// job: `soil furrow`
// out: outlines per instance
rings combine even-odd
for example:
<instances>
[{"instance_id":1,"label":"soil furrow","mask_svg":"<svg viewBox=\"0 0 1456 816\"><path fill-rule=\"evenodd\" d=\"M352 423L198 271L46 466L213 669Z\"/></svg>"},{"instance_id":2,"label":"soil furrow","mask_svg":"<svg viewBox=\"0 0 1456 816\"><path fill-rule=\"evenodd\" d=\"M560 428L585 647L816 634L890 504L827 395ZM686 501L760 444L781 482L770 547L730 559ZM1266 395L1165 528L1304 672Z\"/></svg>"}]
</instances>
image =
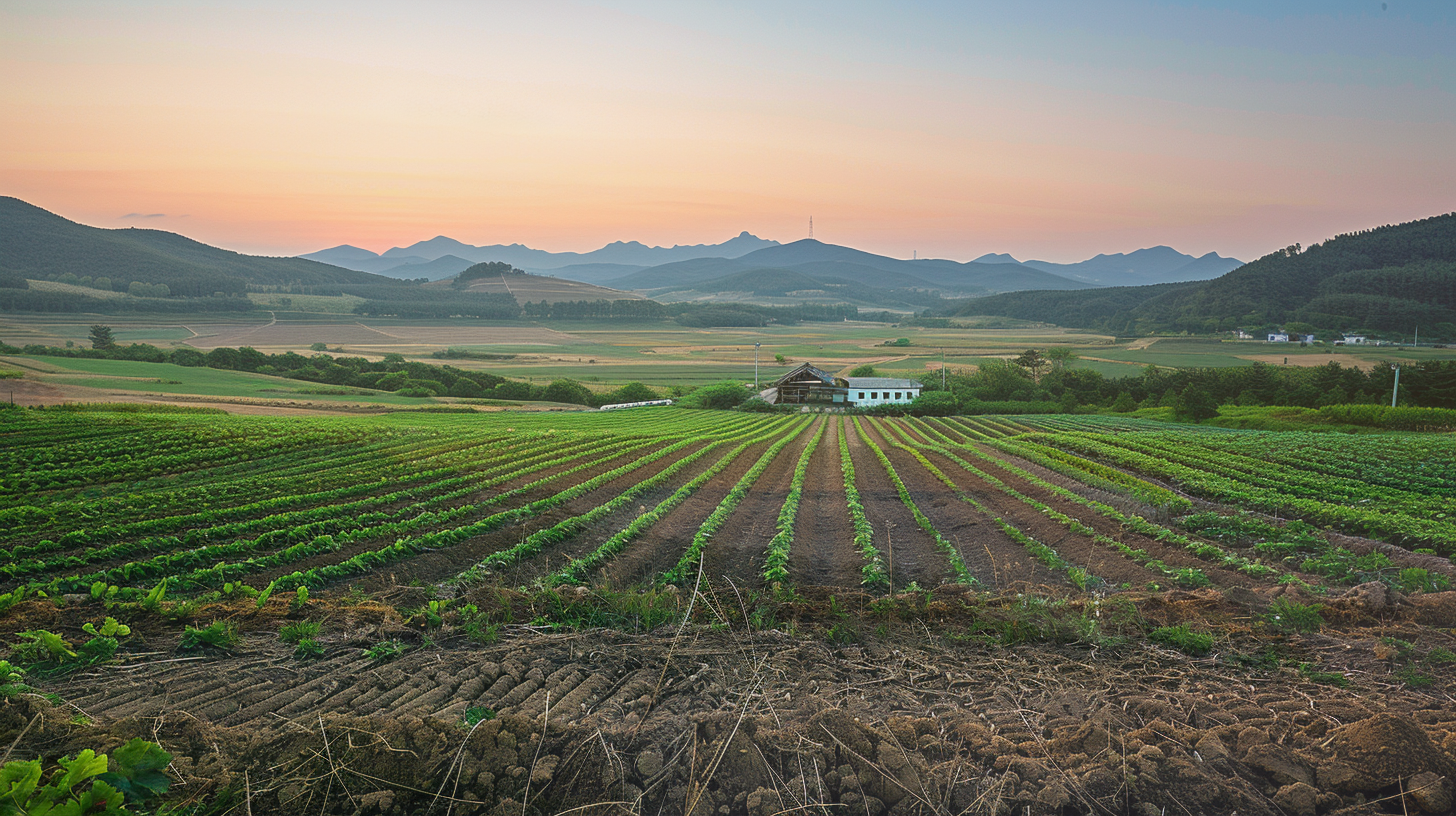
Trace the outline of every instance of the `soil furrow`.
<instances>
[{"instance_id":1,"label":"soil furrow","mask_svg":"<svg viewBox=\"0 0 1456 816\"><path fill-rule=\"evenodd\" d=\"M875 544L885 556L886 564L894 589L899 590L913 582L924 588L931 588L955 579L947 557L937 549L934 540L919 527L910 511L904 504L878 459L863 443L850 421L846 422L845 432L856 473L856 487L860 492L866 516L875 529Z\"/></svg>"}]
</instances>

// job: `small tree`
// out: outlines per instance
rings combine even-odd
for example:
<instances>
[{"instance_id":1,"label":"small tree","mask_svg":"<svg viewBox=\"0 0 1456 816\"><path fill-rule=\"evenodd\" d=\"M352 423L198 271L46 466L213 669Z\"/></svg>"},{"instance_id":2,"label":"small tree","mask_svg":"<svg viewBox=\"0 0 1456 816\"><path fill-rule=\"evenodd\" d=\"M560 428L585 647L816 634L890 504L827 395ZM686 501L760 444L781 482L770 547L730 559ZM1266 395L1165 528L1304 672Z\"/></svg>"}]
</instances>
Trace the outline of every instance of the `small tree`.
<instances>
[{"instance_id":1,"label":"small tree","mask_svg":"<svg viewBox=\"0 0 1456 816\"><path fill-rule=\"evenodd\" d=\"M865 364L854 368L850 371L848 376L853 377L874 377L878 375L872 364Z\"/></svg>"},{"instance_id":2,"label":"small tree","mask_svg":"<svg viewBox=\"0 0 1456 816\"><path fill-rule=\"evenodd\" d=\"M1034 383L1039 383L1040 377L1052 364L1036 349L1029 349L1014 360L1015 364L1027 370L1031 375Z\"/></svg>"},{"instance_id":3,"label":"small tree","mask_svg":"<svg viewBox=\"0 0 1456 816\"><path fill-rule=\"evenodd\" d=\"M114 349L116 345L111 328L104 325L97 324L90 326L89 334L90 340L93 349Z\"/></svg>"},{"instance_id":4,"label":"small tree","mask_svg":"<svg viewBox=\"0 0 1456 816\"><path fill-rule=\"evenodd\" d=\"M1049 348L1044 355L1051 363L1054 370L1062 370L1078 357L1070 347L1059 346Z\"/></svg>"},{"instance_id":5,"label":"small tree","mask_svg":"<svg viewBox=\"0 0 1456 816\"><path fill-rule=\"evenodd\" d=\"M1174 406L1174 416L1180 419L1190 420L1197 422L1219 416L1217 404L1207 390L1190 384L1178 397Z\"/></svg>"}]
</instances>

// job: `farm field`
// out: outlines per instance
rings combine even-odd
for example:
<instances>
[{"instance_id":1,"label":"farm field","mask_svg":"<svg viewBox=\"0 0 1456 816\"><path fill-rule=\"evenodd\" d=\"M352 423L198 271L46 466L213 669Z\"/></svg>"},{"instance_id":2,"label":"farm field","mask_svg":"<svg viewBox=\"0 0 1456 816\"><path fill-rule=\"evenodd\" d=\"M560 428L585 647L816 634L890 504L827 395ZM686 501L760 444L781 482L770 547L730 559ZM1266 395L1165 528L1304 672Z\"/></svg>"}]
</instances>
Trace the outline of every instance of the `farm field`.
<instances>
[{"instance_id":1,"label":"farm field","mask_svg":"<svg viewBox=\"0 0 1456 816\"><path fill-rule=\"evenodd\" d=\"M433 801L469 813L486 800L529 811L777 813L790 808L912 813L1093 812L1288 812L1299 795L1325 811L1380 799L1360 812L1417 812L1452 770L1456 715L1444 702L1456 686L1456 593L1452 593L1456 440L1450 435L1238 432L1111 417L883 418L678 410L293 418L249 417L175 410L0 410L0 634L24 689L0 707L0 738L60 746L151 732L170 751L187 797L279 812L422 813ZM108 616L130 629L97 634Z\"/></svg>"}]
</instances>

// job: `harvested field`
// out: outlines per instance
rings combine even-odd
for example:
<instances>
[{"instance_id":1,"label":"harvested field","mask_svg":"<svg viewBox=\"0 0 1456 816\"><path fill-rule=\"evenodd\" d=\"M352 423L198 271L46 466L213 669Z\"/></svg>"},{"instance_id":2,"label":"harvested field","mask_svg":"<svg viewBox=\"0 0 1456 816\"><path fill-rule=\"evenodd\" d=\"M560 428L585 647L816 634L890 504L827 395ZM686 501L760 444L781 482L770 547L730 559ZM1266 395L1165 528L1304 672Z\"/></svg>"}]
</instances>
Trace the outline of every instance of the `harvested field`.
<instances>
[{"instance_id":1,"label":"harvested field","mask_svg":"<svg viewBox=\"0 0 1456 816\"><path fill-rule=\"evenodd\" d=\"M391 415L309 419L95 409L0 410L0 637L17 672L0 703L0 737L18 758L48 759L145 736L172 753L170 802L229 812L332 813L723 813L1390 813L1445 812L1456 775L1456 594L1450 590L1456 457L1450 437L1215 431L1106 417L880 418L649 409L633 413ZM109 617L129 628L108 643L93 632Z\"/></svg>"}]
</instances>

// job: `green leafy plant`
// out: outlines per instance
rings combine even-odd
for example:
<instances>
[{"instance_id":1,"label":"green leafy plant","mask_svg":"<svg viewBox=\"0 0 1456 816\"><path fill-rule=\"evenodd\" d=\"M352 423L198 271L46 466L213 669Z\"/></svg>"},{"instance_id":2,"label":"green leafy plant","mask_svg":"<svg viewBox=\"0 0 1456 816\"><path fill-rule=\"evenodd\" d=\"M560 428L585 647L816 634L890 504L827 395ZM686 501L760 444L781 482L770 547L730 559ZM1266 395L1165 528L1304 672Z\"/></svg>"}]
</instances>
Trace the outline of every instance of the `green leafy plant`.
<instances>
[{"instance_id":1,"label":"green leafy plant","mask_svg":"<svg viewBox=\"0 0 1456 816\"><path fill-rule=\"evenodd\" d=\"M326 650L316 639L304 637L298 641L294 650L293 657L300 660L316 658L322 656Z\"/></svg>"},{"instance_id":2,"label":"green leafy plant","mask_svg":"<svg viewBox=\"0 0 1456 816\"><path fill-rule=\"evenodd\" d=\"M100 626L89 622L83 625L82 630L93 637L80 646L78 656L88 663L104 662L111 659L119 649L121 640L130 636L132 630L128 625L119 623L115 618L107 617Z\"/></svg>"},{"instance_id":3,"label":"green leafy plant","mask_svg":"<svg viewBox=\"0 0 1456 816\"><path fill-rule=\"evenodd\" d=\"M108 772L108 756L86 748L75 756L59 759L56 768L48 774L40 760L8 762L0 770L0 816L114 816L133 813L126 804L147 805L168 790L170 781L164 772L173 757L156 744L138 738L115 750L111 759L117 770Z\"/></svg>"},{"instance_id":4,"label":"green leafy plant","mask_svg":"<svg viewBox=\"0 0 1456 816\"><path fill-rule=\"evenodd\" d=\"M147 611L158 613L162 611L162 606L165 601L168 579L164 577L153 589L149 591L139 603L140 607Z\"/></svg>"},{"instance_id":5,"label":"green leafy plant","mask_svg":"<svg viewBox=\"0 0 1456 816\"><path fill-rule=\"evenodd\" d=\"M1296 668L1301 675L1313 682L1327 685L1331 685L1343 688L1348 686L1349 682L1345 676L1337 672L1327 672L1316 669L1311 663L1301 661Z\"/></svg>"},{"instance_id":6,"label":"green leafy plant","mask_svg":"<svg viewBox=\"0 0 1456 816\"><path fill-rule=\"evenodd\" d=\"M0 660L0 699L7 699L11 697L33 691L32 687L24 683L24 671L5 660Z\"/></svg>"},{"instance_id":7,"label":"green leafy plant","mask_svg":"<svg viewBox=\"0 0 1456 816\"><path fill-rule=\"evenodd\" d=\"M306 639L315 638L321 630L321 624L315 621L305 621L290 622L280 628L279 637L284 643L297 644Z\"/></svg>"},{"instance_id":8,"label":"green leafy plant","mask_svg":"<svg viewBox=\"0 0 1456 816\"><path fill-rule=\"evenodd\" d=\"M1438 665L1456 663L1456 653L1443 647L1433 647L1427 655L1427 661Z\"/></svg>"},{"instance_id":9,"label":"green leafy plant","mask_svg":"<svg viewBox=\"0 0 1456 816\"><path fill-rule=\"evenodd\" d=\"M71 648L71 644L62 636L48 630L29 630L16 634L20 641L13 647L12 656L20 662L35 665L44 664L59 665L77 657L77 653Z\"/></svg>"},{"instance_id":10,"label":"green leafy plant","mask_svg":"<svg viewBox=\"0 0 1456 816\"><path fill-rule=\"evenodd\" d=\"M258 594L255 603L255 608L259 610L263 609L273 592L278 582L275 580L268 584L268 586Z\"/></svg>"},{"instance_id":11,"label":"green leafy plant","mask_svg":"<svg viewBox=\"0 0 1456 816\"><path fill-rule=\"evenodd\" d=\"M193 651L208 648L223 651L230 651L236 646L240 639L235 625L227 621L216 621L202 628L186 626L177 648L186 651Z\"/></svg>"},{"instance_id":12,"label":"green leafy plant","mask_svg":"<svg viewBox=\"0 0 1456 816\"><path fill-rule=\"evenodd\" d=\"M1423 673L1415 665L1405 665L1395 671L1393 675L1409 688L1423 688L1430 687L1434 682L1431 677Z\"/></svg>"},{"instance_id":13,"label":"green leafy plant","mask_svg":"<svg viewBox=\"0 0 1456 816\"><path fill-rule=\"evenodd\" d=\"M119 587L115 585L109 585L104 581L95 581L90 588L90 594L92 599L99 602L108 607L113 604L119 591Z\"/></svg>"},{"instance_id":14,"label":"green leafy plant","mask_svg":"<svg viewBox=\"0 0 1456 816\"><path fill-rule=\"evenodd\" d=\"M463 716L463 721L466 726L473 727L481 722L494 719L497 713L492 709L482 706L473 706L466 709Z\"/></svg>"},{"instance_id":15,"label":"green leafy plant","mask_svg":"<svg viewBox=\"0 0 1456 816\"><path fill-rule=\"evenodd\" d=\"M290 605L291 612L298 612L305 608L309 599L309 588L305 585L297 587L294 598Z\"/></svg>"},{"instance_id":16,"label":"green leafy plant","mask_svg":"<svg viewBox=\"0 0 1456 816\"><path fill-rule=\"evenodd\" d=\"M1395 579L1395 585L1402 591L1408 594L1443 591L1451 587L1450 579L1446 576L1438 573L1432 573L1425 568L1402 568Z\"/></svg>"},{"instance_id":17,"label":"green leafy plant","mask_svg":"<svg viewBox=\"0 0 1456 816\"><path fill-rule=\"evenodd\" d=\"M164 772L172 760L172 755L156 744L139 738L134 738L111 755L118 771L102 774L100 779L121 792L129 803L145 803L166 793L170 786L170 781Z\"/></svg>"},{"instance_id":18,"label":"green leafy plant","mask_svg":"<svg viewBox=\"0 0 1456 816\"><path fill-rule=\"evenodd\" d=\"M1214 644L1214 637L1210 634L1191 631L1185 623L1173 626L1156 628L1147 634L1150 640L1170 646L1194 657L1206 655L1211 651Z\"/></svg>"},{"instance_id":19,"label":"green leafy plant","mask_svg":"<svg viewBox=\"0 0 1456 816\"><path fill-rule=\"evenodd\" d=\"M363 656L377 663L389 662L403 655L408 648L398 640L390 640L377 643L362 652Z\"/></svg>"},{"instance_id":20,"label":"green leafy plant","mask_svg":"<svg viewBox=\"0 0 1456 816\"><path fill-rule=\"evenodd\" d=\"M254 598L259 594L258 590L246 584L239 582L224 582L222 589L223 596L229 598Z\"/></svg>"},{"instance_id":21,"label":"green leafy plant","mask_svg":"<svg viewBox=\"0 0 1456 816\"><path fill-rule=\"evenodd\" d=\"M1325 624L1321 612L1322 606L1318 604L1305 604L1290 600L1287 596L1281 596L1275 600L1264 617L1269 626L1279 631L1292 632L1313 632L1318 630Z\"/></svg>"}]
</instances>

